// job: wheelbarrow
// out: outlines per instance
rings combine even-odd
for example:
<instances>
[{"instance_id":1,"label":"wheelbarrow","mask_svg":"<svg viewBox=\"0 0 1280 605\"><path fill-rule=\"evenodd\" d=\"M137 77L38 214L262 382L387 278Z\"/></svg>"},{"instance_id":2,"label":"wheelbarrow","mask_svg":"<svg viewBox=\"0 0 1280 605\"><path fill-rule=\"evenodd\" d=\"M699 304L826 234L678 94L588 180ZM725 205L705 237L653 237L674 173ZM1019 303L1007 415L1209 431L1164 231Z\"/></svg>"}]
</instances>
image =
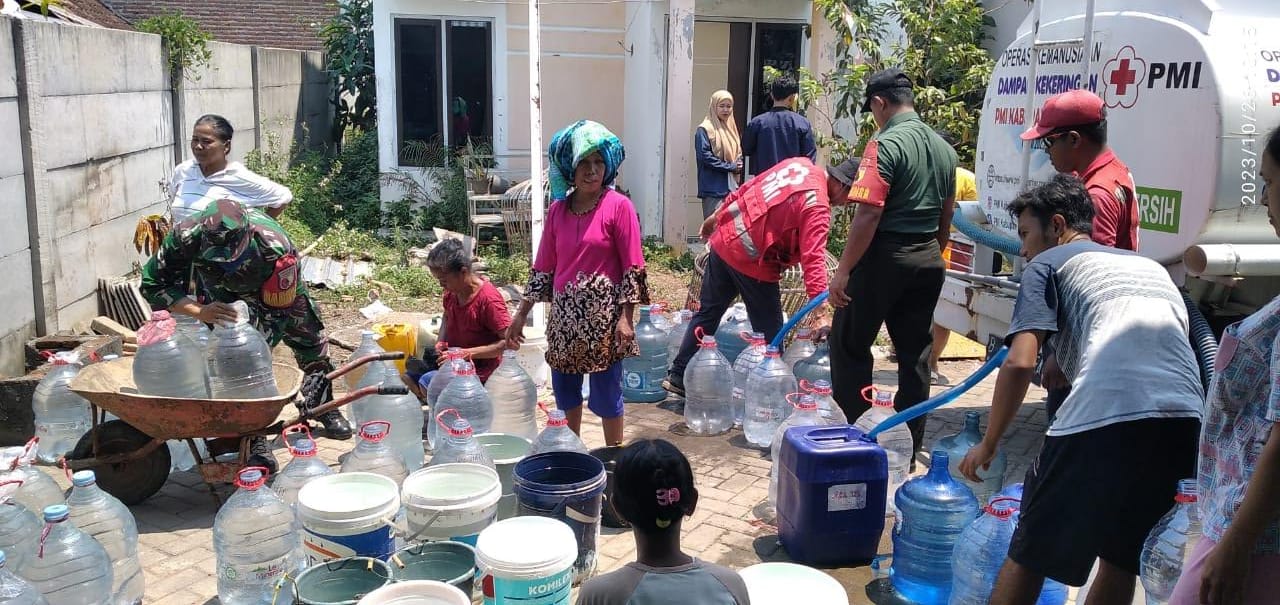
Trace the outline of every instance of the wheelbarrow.
<instances>
[{"instance_id":1,"label":"wheelbarrow","mask_svg":"<svg viewBox=\"0 0 1280 605\"><path fill-rule=\"evenodd\" d=\"M298 398L304 375L300 368L275 362L273 369L279 396L262 399L194 399L151 396L138 393L132 377L133 356L87 365L71 382L70 389L91 402L92 426L63 462L69 471L94 470L99 486L128 505L140 503L156 493L166 483L172 463L167 440L183 440L190 449L197 468L216 502L221 503L214 486L234 482L236 472L247 464L251 439L281 434L281 429L313 418L369 395L406 394L405 386L366 386L287 421L278 421L281 411ZM331 381L369 362L404 358L403 352L386 352L357 358L326 375ZM238 457L233 460L219 460L216 452L238 444ZM202 455L194 440L203 439L209 455ZM107 412L118 419L106 420Z\"/></svg>"}]
</instances>

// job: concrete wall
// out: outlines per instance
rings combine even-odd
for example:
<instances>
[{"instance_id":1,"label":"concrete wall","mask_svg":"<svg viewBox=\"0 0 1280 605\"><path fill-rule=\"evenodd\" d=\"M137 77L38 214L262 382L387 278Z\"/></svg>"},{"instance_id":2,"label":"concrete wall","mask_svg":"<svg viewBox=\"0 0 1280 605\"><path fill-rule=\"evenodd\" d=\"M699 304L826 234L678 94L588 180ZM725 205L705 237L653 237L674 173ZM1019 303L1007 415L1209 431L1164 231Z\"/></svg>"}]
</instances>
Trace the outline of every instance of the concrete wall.
<instances>
[{"instance_id":1,"label":"concrete wall","mask_svg":"<svg viewBox=\"0 0 1280 605\"><path fill-rule=\"evenodd\" d=\"M33 296L30 240L27 227L26 176L24 172L24 155L16 152L21 136L16 69L12 30L6 23L0 23L0 141L9 141L8 151L0 154L0 216L5 217L0 222L0 274L6 277L5 293L0 298L0 375L18 374L22 371L23 344L35 334L35 301Z\"/></svg>"},{"instance_id":2,"label":"concrete wall","mask_svg":"<svg viewBox=\"0 0 1280 605\"><path fill-rule=\"evenodd\" d=\"M7 282L0 300L0 377L23 373L22 346L28 338L67 329L98 314L97 280L127 274L146 259L134 252L132 237L139 217L163 211L167 198L160 185L168 180L176 160L188 157L191 124L204 112L225 115L238 130L233 142L233 157L240 160L266 130L278 133L284 146L308 133L311 145L325 145L330 139L331 109L326 100L330 90L320 54L214 43L212 64L175 95L158 35L0 17L0 141L12 142L0 157L0 272ZM254 70L255 52L264 69Z\"/></svg>"}]
</instances>

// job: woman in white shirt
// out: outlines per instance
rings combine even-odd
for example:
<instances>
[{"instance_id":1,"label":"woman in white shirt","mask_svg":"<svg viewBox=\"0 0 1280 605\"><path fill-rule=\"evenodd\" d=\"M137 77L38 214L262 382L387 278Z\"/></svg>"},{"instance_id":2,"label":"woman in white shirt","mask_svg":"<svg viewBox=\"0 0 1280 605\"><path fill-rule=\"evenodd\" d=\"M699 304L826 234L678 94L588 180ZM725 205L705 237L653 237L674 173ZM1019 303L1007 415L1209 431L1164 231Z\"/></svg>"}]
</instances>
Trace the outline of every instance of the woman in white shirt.
<instances>
[{"instance_id":1,"label":"woman in white shirt","mask_svg":"<svg viewBox=\"0 0 1280 605\"><path fill-rule=\"evenodd\" d=\"M170 211L174 225L199 213L215 200L228 199L238 202L247 207L259 208L275 219L293 199L291 191L286 187L253 172L238 162L228 161L234 131L230 123L221 116L209 114L201 117L195 123L190 143L193 158L176 166L169 184L171 200Z\"/></svg>"}]
</instances>

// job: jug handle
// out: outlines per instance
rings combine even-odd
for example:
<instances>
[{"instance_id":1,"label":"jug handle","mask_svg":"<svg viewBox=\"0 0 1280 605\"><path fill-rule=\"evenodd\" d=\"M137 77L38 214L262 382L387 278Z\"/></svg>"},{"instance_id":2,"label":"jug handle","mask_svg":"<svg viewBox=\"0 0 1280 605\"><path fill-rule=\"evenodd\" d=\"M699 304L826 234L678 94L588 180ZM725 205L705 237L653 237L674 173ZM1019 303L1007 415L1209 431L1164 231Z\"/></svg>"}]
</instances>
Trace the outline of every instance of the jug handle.
<instances>
[{"instance_id":1,"label":"jug handle","mask_svg":"<svg viewBox=\"0 0 1280 605\"><path fill-rule=\"evenodd\" d=\"M798 392L796 393L789 393L784 396L785 401L789 404L795 409L799 409L800 405L800 398L803 394Z\"/></svg>"},{"instance_id":2,"label":"jug handle","mask_svg":"<svg viewBox=\"0 0 1280 605\"><path fill-rule=\"evenodd\" d=\"M296 453L294 446L289 442L288 437L290 434L305 433L307 439L314 441L308 423L302 422L285 427L281 432L281 437L283 442L291 453Z\"/></svg>"},{"instance_id":3,"label":"jug handle","mask_svg":"<svg viewBox=\"0 0 1280 605\"><path fill-rule=\"evenodd\" d=\"M746 342L750 343L753 337L752 333L747 331L741 331L739 334L739 338Z\"/></svg>"},{"instance_id":4,"label":"jug handle","mask_svg":"<svg viewBox=\"0 0 1280 605\"><path fill-rule=\"evenodd\" d=\"M458 411L454 408L449 408L437 413L435 419L438 425L447 431L451 431L453 427L446 425L443 419L445 415L451 412L460 419L464 419Z\"/></svg>"},{"instance_id":5,"label":"jug handle","mask_svg":"<svg viewBox=\"0 0 1280 605\"><path fill-rule=\"evenodd\" d=\"M874 403L874 396L877 390L874 385L869 385L860 391L861 396L869 403Z\"/></svg>"}]
</instances>

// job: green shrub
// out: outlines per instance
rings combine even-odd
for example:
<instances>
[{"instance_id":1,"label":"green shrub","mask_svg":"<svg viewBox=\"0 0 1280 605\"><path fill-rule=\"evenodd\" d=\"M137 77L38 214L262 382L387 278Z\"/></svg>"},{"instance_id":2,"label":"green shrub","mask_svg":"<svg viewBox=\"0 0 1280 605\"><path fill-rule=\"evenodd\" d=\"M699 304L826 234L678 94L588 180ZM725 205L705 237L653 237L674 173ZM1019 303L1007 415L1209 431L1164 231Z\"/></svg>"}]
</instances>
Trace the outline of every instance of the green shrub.
<instances>
[{"instance_id":1,"label":"green shrub","mask_svg":"<svg viewBox=\"0 0 1280 605\"><path fill-rule=\"evenodd\" d=\"M513 285L522 287L528 282L530 269L530 259L522 253L512 254L513 255L500 254L495 251L490 253L482 253L481 257L486 266L489 279L496 285Z\"/></svg>"},{"instance_id":2,"label":"green shrub","mask_svg":"<svg viewBox=\"0 0 1280 605\"><path fill-rule=\"evenodd\" d=\"M340 214L350 226L365 229L376 229L382 225L382 214L380 198L380 177L378 161L378 147L376 130L348 133L347 142L328 176L327 196L333 206L341 209Z\"/></svg>"},{"instance_id":3,"label":"green shrub","mask_svg":"<svg viewBox=\"0 0 1280 605\"><path fill-rule=\"evenodd\" d=\"M657 236L645 237L642 243L646 265L663 267L671 271L680 272L691 271L694 267L694 258L688 250L678 255L671 246L666 244Z\"/></svg>"},{"instance_id":4,"label":"green shrub","mask_svg":"<svg viewBox=\"0 0 1280 605\"><path fill-rule=\"evenodd\" d=\"M384 296L389 295L420 298L439 298L443 292L438 280L425 268L390 264L379 264L375 269L373 275L373 281L389 286L395 291L390 293L383 292Z\"/></svg>"}]
</instances>

